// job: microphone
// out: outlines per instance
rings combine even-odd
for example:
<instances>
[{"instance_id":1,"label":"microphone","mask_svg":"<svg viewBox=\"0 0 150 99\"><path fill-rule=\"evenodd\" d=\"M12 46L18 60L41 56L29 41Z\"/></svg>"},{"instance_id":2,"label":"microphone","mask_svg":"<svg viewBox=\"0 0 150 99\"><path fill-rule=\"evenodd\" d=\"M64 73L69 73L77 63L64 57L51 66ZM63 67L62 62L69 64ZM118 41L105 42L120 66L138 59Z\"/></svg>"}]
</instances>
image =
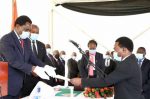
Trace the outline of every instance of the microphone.
<instances>
[{"instance_id":1,"label":"microphone","mask_svg":"<svg viewBox=\"0 0 150 99\"><path fill-rule=\"evenodd\" d=\"M69 40L69 42L70 42L79 49L80 53L85 54L87 54L80 48L79 44L72 40Z\"/></svg>"},{"instance_id":2,"label":"microphone","mask_svg":"<svg viewBox=\"0 0 150 99\"><path fill-rule=\"evenodd\" d=\"M73 40L69 40L69 42L70 42L78 48L79 48L79 44L78 44L74 41Z\"/></svg>"}]
</instances>

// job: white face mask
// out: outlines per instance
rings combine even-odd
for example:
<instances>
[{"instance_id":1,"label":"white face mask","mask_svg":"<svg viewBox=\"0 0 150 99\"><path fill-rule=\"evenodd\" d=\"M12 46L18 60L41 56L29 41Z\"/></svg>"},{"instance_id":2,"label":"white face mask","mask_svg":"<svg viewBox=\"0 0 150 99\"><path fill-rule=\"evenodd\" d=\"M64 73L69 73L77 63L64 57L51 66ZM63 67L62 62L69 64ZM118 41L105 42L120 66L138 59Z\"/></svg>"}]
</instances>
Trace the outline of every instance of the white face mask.
<instances>
[{"instance_id":1,"label":"white face mask","mask_svg":"<svg viewBox=\"0 0 150 99\"><path fill-rule=\"evenodd\" d=\"M50 53L52 51L50 50L52 49L48 48L46 49L47 53Z\"/></svg>"},{"instance_id":2,"label":"white face mask","mask_svg":"<svg viewBox=\"0 0 150 99\"><path fill-rule=\"evenodd\" d=\"M72 56L72 59L75 60L76 58L76 56Z\"/></svg>"},{"instance_id":3,"label":"white face mask","mask_svg":"<svg viewBox=\"0 0 150 99\"><path fill-rule=\"evenodd\" d=\"M93 50L89 50L90 55L91 54L95 54L96 53L96 49L91 49Z\"/></svg>"},{"instance_id":4,"label":"white face mask","mask_svg":"<svg viewBox=\"0 0 150 99\"><path fill-rule=\"evenodd\" d=\"M111 58L110 55L105 55L105 59L110 59Z\"/></svg>"},{"instance_id":5,"label":"white face mask","mask_svg":"<svg viewBox=\"0 0 150 99\"><path fill-rule=\"evenodd\" d=\"M114 60L119 61L121 61L121 57L119 57L117 52L114 52L113 55Z\"/></svg>"},{"instance_id":6,"label":"white face mask","mask_svg":"<svg viewBox=\"0 0 150 99\"><path fill-rule=\"evenodd\" d=\"M25 31L24 30L20 36L21 39L24 39L29 38L30 33Z\"/></svg>"},{"instance_id":7,"label":"white face mask","mask_svg":"<svg viewBox=\"0 0 150 99\"><path fill-rule=\"evenodd\" d=\"M61 58L65 59L65 56L67 55L62 55Z\"/></svg>"},{"instance_id":8,"label":"white face mask","mask_svg":"<svg viewBox=\"0 0 150 99\"><path fill-rule=\"evenodd\" d=\"M30 38L30 39L35 41L36 40L38 39L39 34L33 33L31 33Z\"/></svg>"},{"instance_id":9,"label":"white face mask","mask_svg":"<svg viewBox=\"0 0 150 99\"><path fill-rule=\"evenodd\" d=\"M136 58L140 60L144 58L143 55L143 54L138 53L134 55L136 56Z\"/></svg>"}]
</instances>

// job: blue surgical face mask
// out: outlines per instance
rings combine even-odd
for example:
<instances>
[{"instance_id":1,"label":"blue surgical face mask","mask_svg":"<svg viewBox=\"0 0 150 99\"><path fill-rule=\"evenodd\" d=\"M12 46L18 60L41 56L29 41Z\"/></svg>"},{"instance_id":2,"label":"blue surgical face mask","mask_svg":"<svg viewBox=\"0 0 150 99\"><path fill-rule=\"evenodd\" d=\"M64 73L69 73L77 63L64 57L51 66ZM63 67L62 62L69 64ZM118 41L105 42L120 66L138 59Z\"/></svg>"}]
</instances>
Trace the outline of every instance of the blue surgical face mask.
<instances>
[{"instance_id":1,"label":"blue surgical face mask","mask_svg":"<svg viewBox=\"0 0 150 99\"><path fill-rule=\"evenodd\" d=\"M29 38L30 33L26 31L23 31L21 35L20 36L21 39L24 39Z\"/></svg>"},{"instance_id":2,"label":"blue surgical face mask","mask_svg":"<svg viewBox=\"0 0 150 99\"><path fill-rule=\"evenodd\" d=\"M95 54L96 53L96 49L91 49L93 50L89 50L90 55L91 54Z\"/></svg>"},{"instance_id":3,"label":"blue surgical face mask","mask_svg":"<svg viewBox=\"0 0 150 99\"><path fill-rule=\"evenodd\" d=\"M117 61L121 61L121 57L119 57L117 52L114 52L113 55L114 60Z\"/></svg>"},{"instance_id":4,"label":"blue surgical face mask","mask_svg":"<svg viewBox=\"0 0 150 99\"><path fill-rule=\"evenodd\" d=\"M35 41L36 40L38 39L39 34L33 33L31 33L30 38L30 39Z\"/></svg>"},{"instance_id":5,"label":"blue surgical face mask","mask_svg":"<svg viewBox=\"0 0 150 99\"><path fill-rule=\"evenodd\" d=\"M143 55L143 54L138 53L136 54L135 55L138 60L142 60L144 58Z\"/></svg>"}]
</instances>

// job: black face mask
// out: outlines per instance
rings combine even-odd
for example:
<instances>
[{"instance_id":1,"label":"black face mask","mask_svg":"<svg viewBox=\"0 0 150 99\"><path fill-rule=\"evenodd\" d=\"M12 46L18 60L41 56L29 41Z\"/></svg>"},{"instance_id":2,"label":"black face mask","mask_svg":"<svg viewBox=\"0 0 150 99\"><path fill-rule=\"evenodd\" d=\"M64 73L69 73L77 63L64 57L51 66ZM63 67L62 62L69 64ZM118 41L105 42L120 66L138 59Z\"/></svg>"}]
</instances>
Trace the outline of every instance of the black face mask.
<instances>
[{"instance_id":1,"label":"black face mask","mask_svg":"<svg viewBox=\"0 0 150 99\"><path fill-rule=\"evenodd\" d=\"M59 54L56 54L55 57L57 59L59 59Z\"/></svg>"}]
</instances>

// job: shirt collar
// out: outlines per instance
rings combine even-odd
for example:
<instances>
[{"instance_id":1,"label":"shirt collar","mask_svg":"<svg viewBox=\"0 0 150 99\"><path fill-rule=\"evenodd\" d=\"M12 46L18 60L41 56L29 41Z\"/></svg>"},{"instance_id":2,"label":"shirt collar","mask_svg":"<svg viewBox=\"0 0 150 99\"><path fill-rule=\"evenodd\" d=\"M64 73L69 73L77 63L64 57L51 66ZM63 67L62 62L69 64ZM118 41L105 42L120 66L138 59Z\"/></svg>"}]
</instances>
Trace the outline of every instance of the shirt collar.
<instances>
[{"instance_id":1,"label":"shirt collar","mask_svg":"<svg viewBox=\"0 0 150 99\"><path fill-rule=\"evenodd\" d=\"M123 61L131 55L127 55L129 56L124 57L122 60Z\"/></svg>"},{"instance_id":2,"label":"shirt collar","mask_svg":"<svg viewBox=\"0 0 150 99\"><path fill-rule=\"evenodd\" d=\"M30 36L29 38L32 44L33 40L31 40ZM34 40L34 43L36 43L36 40Z\"/></svg>"},{"instance_id":3,"label":"shirt collar","mask_svg":"<svg viewBox=\"0 0 150 99\"><path fill-rule=\"evenodd\" d=\"M14 30L14 31L16 35L19 40L21 39L19 35L17 33L15 29Z\"/></svg>"}]
</instances>

